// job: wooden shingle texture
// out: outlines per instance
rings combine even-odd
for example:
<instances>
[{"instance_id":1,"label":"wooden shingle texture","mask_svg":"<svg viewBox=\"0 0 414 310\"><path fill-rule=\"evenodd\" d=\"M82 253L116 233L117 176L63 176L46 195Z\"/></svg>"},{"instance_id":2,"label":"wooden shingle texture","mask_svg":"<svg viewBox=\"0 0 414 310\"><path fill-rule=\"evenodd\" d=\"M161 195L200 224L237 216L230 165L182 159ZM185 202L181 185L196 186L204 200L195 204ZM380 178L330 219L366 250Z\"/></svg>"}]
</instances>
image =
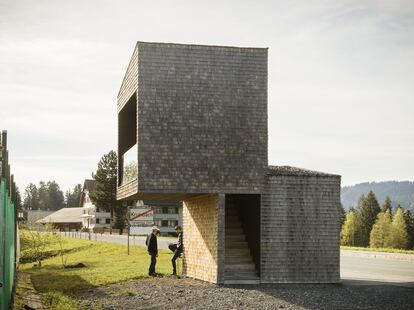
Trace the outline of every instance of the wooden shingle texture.
<instances>
[{"instance_id":1,"label":"wooden shingle texture","mask_svg":"<svg viewBox=\"0 0 414 310\"><path fill-rule=\"evenodd\" d=\"M264 177L267 167L267 49L157 43L138 42L118 96L118 111L136 91L137 97L138 193L206 193L227 192L260 193L264 186Z\"/></svg>"},{"instance_id":2,"label":"wooden shingle texture","mask_svg":"<svg viewBox=\"0 0 414 310\"><path fill-rule=\"evenodd\" d=\"M338 207L340 203L340 176L323 173L303 169L281 166L283 167L269 167L265 191L262 195L261 212L261 283L334 283L340 281L339 266L340 255L339 238L340 229Z\"/></svg>"},{"instance_id":3,"label":"wooden shingle texture","mask_svg":"<svg viewBox=\"0 0 414 310\"><path fill-rule=\"evenodd\" d=\"M183 201L183 232L184 254L183 271L186 276L214 283L220 283L223 281L224 271L224 195L212 194L214 195L204 195Z\"/></svg>"}]
</instances>

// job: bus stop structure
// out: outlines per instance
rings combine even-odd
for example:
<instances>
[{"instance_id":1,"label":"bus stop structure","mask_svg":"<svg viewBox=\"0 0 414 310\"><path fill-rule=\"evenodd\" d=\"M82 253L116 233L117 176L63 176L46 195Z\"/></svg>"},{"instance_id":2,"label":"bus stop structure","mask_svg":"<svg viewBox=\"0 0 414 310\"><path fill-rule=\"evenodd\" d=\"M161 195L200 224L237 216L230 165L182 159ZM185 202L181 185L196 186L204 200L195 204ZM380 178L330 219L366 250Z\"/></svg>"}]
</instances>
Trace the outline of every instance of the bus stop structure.
<instances>
[{"instance_id":1,"label":"bus stop structure","mask_svg":"<svg viewBox=\"0 0 414 310\"><path fill-rule=\"evenodd\" d=\"M119 200L183 200L184 250L183 271L186 276L220 284L245 283L333 283L339 281L339 232L340 176L285 166L268 166L267 72L267 48L252 48L137 42L118 95L118 140L119 168L117 196ZM124 166L124 156L133 149L136 160L134 179L123 180L124 172L132 167Z\"/></svg>"}]
</instances>

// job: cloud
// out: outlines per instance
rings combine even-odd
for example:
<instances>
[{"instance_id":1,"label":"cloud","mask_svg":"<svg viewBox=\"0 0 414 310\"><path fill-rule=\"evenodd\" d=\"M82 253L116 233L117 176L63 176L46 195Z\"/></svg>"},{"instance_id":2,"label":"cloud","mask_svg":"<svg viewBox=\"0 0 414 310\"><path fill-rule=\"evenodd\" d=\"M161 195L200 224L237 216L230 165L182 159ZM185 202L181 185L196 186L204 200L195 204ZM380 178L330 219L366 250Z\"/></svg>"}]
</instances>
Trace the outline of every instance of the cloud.
<instances>
[{"instance_id":1,"label":"cloud","mask_svg":"<svg viewBox=\"0 0 414 310\"><path fill-rule=\"evenodd\" d=\"M63 188L69 188L91 174L100 156L116 146L116 96L136 40L226 45L269 47L269 162L273 164L288 164L342 174L345 184L370 180L411 179L414 174L414 123L411 116L414 112L412 88L414 84L414 7L411 1L258 1L210 1L206 2L184 1L88 1L17 0L1 2L0 7L0 114L3 128L8 129L12 163L20 186L41 179L57 179Z\"/></svg>"}]
</instances>

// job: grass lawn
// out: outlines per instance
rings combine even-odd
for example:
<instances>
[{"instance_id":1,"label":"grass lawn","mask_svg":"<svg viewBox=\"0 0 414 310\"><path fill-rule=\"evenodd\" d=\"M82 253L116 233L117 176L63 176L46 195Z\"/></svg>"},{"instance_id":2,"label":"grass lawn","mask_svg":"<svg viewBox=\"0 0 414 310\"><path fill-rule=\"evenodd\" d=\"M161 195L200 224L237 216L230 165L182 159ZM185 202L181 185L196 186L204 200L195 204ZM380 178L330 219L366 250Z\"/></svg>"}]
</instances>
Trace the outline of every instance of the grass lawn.
<instances>
[{"instance_id":1,"label":"grass lawn","mask_svg":"<svg viewBox=\"0 0 414 310\"><path fill-rule=\"evenodd\" d=\"M127 255L127 247L119 244L100 242L81 240L69 238L63 238L63 247L67 252L64 257L67 258L66 265L72 265L82 263L87 267L79 268L65 268L62 264L62 259L59 255L45 259L42 263L42 267L37 267L32 263L21 264L19 270L30 275L35 290L41 294L45 303L55 309L76 309L76 303L70 297L76 294L77 289L78 290L146 277L147 277L150 258L144 247L131 247L130 255ZM163 274L167 274L171 273L171 253L166 250L160 250L157 262L157 273ZM48 252L58 251L60 248L59 244L53 244L48 247Z\"/></svg>"},{"instance_id":2,"label":"grass lawn","mask_svg":"<svg viewBox=\"0 0 414 310\"><path fill-rule=\"evenodd\" d=\"M373 248L357 247L345 246L341 246L341 250L346 250L363 251L382 252L391 253L410 254L414 254L414 250L403 250L399 249L383 248Z\"/></svg>"}]
</instances>

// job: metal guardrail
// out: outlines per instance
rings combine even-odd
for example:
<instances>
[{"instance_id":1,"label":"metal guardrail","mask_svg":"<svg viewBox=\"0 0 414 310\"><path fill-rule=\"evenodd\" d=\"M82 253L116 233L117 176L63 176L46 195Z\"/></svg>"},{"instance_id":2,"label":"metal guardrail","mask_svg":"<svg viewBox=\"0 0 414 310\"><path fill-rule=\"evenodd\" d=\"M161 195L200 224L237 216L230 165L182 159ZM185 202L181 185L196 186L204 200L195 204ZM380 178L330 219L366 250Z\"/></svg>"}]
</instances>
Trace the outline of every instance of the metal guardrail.
<instances>
[{"instance_id":1,"label":"metal guardrail","mask_svg":"<svg viewBox=\"0 0 414 310\"><path fill-rule=\"evenodd\" d=\"M16 282L16 273L17 263L16 259L17 255L17 226L15 205L16 199L16 188L14 180L14 176L10 173L10 166L8 161L7 140L7 132L2 130L0 141L0 163L1 161L0 169L0 310L5 310L11 308Z\"/></svg>"}]
</instances>

